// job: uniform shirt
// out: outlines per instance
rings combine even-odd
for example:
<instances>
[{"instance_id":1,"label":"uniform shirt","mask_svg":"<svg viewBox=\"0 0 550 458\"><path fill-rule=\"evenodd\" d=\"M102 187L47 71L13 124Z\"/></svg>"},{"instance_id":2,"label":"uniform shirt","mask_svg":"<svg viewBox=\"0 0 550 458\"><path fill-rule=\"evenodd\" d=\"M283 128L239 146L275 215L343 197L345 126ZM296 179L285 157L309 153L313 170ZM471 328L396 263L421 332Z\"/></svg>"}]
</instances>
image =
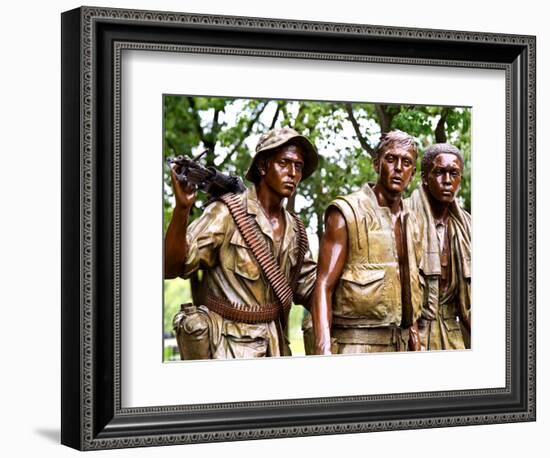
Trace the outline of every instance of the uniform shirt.
<instances>
[{"instance_id":1,"label":"uniform shirt","mask_svg":"<svg viewBox=\"0 0 550 458\"><path fill-rule=\"evenodd\" d=\"M187 232L188 252L184 267L184 279L201 269L203 273L200 290L234 303L248 305L262 305L276 303L276 298L261 269L239 231L226 205L222 202L216 201L207 207L199 218L189 225ZM290 280L292 269L296 266L299 253L297 228L293 217L284 210L285 228L277 250L275 246L272 227L260 206L255 189L251 186L241 197L248 214L254 218L277 260L285 277ZM211 312L215 322L215 327L223 337L228 335L235 339L247 340L268 339L270 347L269 351L274 355L285 354L284 344L278 349L276 323L247 324L224 319ZM316 276L316 266L308 249L300 272L294 297L294 304L307 304L313 289Z\"/></svg>"},{"instance_id":2,"label":"uniform shirt","mask_svg":"<svg viewBox=\"0 0 550 458\"><path fill-rule=\"evenodd\" d=\"M422 337L422 345L427 349L461 349L469 347L469 332L471 307L470 288L471 274L470 270L471 248L471 219L469 214L454 201L450 205L445 236L442 240L432 213L427 194L420 185L412 194L409 202L423 222L424 232L424 242L423 269L427 276L430 294L425 298L422 316L432 322L428 334ZM443 242L448 245L442 250Z\"/></svg>"}]
</instances>

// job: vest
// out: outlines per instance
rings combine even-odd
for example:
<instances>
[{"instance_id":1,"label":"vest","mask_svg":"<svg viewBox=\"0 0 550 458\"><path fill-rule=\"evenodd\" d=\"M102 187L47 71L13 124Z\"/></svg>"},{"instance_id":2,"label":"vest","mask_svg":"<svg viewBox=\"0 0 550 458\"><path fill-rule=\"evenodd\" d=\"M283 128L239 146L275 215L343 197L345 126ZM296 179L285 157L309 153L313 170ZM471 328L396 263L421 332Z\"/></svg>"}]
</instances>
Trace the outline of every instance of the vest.
<instances>
[{"instance_id":1,"label":"vest","mask_svg":"<svg viewBox=\"0 0 550 458\"><path fill-rule=\"evenodd\" d=\"M337 207L345 219L348 237L348 248L346 262L340 279L334 292L332 309L334 326L366 327L399 326L402 320L401 287L398 257L391 215L389 208L379 206L375 195L368 184L358 191L347 196L337 197L329 206ZM407 241L410 281L412 317L408 317L410 322L415 322L421 313L425 284L418 267L422 251L421 240L417 217L404 203L401 218Z\"/></svg>"}]
</instances>

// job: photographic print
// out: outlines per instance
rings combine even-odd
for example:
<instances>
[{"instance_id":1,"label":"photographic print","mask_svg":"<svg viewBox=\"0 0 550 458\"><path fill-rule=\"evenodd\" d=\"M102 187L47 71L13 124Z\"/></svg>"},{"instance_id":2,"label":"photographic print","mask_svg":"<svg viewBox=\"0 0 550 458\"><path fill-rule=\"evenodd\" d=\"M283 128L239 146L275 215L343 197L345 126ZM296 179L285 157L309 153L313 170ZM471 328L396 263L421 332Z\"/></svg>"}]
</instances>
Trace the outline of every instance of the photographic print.
<instances>
[{"instance_id":1,"label":"photographic print","mask_svg":"<svg viewBox=\"0 0 550 458\"><path fill-rule=\"evenodd\" d=\"M407 351L462 350L471 348L471 114L471 107L304 100L257 99L164 94L163 99L163 222L165 237L163 323L164 361L269 357Z\"/></svg>"}]
</instances>

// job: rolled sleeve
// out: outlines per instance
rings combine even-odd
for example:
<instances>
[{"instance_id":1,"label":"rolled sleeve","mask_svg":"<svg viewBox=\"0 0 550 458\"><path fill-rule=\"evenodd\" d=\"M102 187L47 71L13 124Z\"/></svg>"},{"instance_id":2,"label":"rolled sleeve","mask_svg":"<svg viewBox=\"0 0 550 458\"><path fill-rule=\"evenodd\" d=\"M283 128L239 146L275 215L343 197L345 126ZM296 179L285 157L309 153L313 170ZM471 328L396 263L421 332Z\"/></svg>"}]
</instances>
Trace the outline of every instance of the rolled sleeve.
<instances>
[{"instance_id":1,"label":"rolled sleeve","mask_svg":"<svg viewBox=\"0 0 550 458\"><path fill-rule=\"evenodd\" d=\"M215 267L219 261L219 249L223 242L226 235L228 220L230 217L227 207L221 202L215 202L206 208L201 216L189 225L187 232L188 255L185 261L184 268L183 277L187 278L200 269L206 269Z\"/></svg>"},{"instance_id":2,"label":"rolled sleeve","mask_svg":"<svg viewBox=\"0 0 550 458\"><path fill-rule=\"evenodd\" d=\"M315 261L313 259L309 248L304 258L304 261L298 279L295 295L294 302L308 307L310 298L313 291L316 278L316 270L317 266Z\"/></svg>"}]
</instances>

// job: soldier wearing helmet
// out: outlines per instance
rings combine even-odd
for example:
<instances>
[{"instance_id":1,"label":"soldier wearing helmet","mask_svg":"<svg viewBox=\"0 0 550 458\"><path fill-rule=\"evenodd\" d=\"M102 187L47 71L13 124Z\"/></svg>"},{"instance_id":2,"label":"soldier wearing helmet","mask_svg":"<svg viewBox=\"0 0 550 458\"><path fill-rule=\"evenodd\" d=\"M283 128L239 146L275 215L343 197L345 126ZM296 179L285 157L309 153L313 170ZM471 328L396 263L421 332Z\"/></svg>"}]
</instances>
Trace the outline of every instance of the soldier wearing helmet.
<instances>
[{"instance_id":1,"label":"soldier wearing helmet","mask_svg":"<svg viewBox=\"0 0 550 458\"><path fill-rule=\"evenodd\" d=\"M175 317L174 324L182 359L213 359L244 358L291 355L286 335L287 312L282 311L272 315L270 311L278 310L279 298L237 224L234 216L224 201L216 201L206 207L202 215L187 227L189 213L195 198L195 190L176 180L172 170L172 181L176 202L165 240L165 278L188 278L198 270L202 270L201 289L205 303L185 306ZM285 209L284 201L295 193L300 182L310 176L318 166L318 152L308 139L289 127L272 129L260 137L246 177L253 184L244 193L238 196L238 203L255 224L257 236L267 247L292 290L292 302L307 305L314 285L316 266L308 250L300 247L300 237L305 234L299 220Z\"/></svg>"}]
</instances>

